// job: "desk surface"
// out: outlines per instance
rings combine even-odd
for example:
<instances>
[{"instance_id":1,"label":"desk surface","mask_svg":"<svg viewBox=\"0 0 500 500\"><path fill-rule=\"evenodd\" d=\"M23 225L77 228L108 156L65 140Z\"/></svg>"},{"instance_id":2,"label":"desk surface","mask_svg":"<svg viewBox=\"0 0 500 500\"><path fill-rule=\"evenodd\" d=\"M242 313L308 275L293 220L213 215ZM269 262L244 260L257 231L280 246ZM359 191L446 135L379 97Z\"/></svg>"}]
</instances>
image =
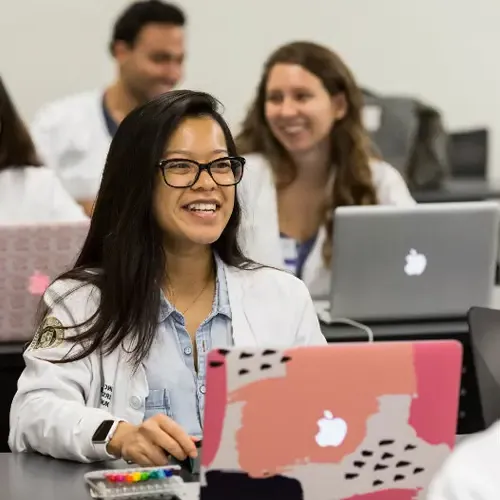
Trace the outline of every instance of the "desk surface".
<instances>
[{"instance_id":1,"label":"desk surface","mask_svg":"<svg viewBox=\"0 0 500 500\"><path fill-rule=\"evenodd\" d=\"M128 468L124 461L102 462L91 464L81 464L72 462L55 460L50 458L34 454L20 454L0 453L0 482L2 491L0 497L4 500L89 500L91 497L83 477L85 473L94 470L110 468ZM186 486L194 499L198 497L199 487L197 483L191 483Z\"/></svg>"},{"instance_id":2,"label":"desk surface","mask_svg":"<svg viewBox=\"0 0 500 500\"><path fill-rule=\"evenodd\" d=\"M19 453L0 453L0 476L1 492L0 496L2 500L87 500L91 498L88 488L84 480L84 474L93 470L128 468L124 461L101 462L90 464L82 464L74 462L56 460L51 458L35 454ZM199 500L199 483L186 482L187 500ZM457 436L457 442L467 437ZM190 481L190 477L185 477L185 481Z\"/></svg>"},{"instance_id":3,"label":"desk surface","mask_svg":"<svg viewBox=\"0 0 500 500\"><path fill-rule=\"evenodd\" d=\"M448 320L427 320L369 324L368 325L373 332L375 338L379 340L393 340L397 337L420 337L424 339L455 337L458 335L468 333L468 324L465 316L464 319ZM351 326L338 324L332 325L322 324L322 331L326 338L330 342L339 342L367 340L367 335L359 329ZM494 290L491 307L500 308L500 286L496 286Z\"/></svg>"},{"instance_id":4,"label":"desk surface","mask_svg":"<svg viewBox=\"0 0 500 500\"><path fill-rule=\"evenodd\" d=\"M451 178L443 181L442 185L438 189L420 190L412 190L412 194L416 201L420 203L453 202L459 202L476 201L490 199L500 199L500 182L496 180L490 180L462 178Z\"/></svg>"},{"instance_id":5,"label":"desk surface","mask_svg":"<svg viewBox=\"0 0 500 500\"><path fill-rule=\"evenodd\" d=\"M368 325L372 331L376 340L394 340L405 337L428 339L438 339L450 337L454 337L461 334L467 334L469 329L467 321L465 320L425 321L414 321L402 323L381 323ZM333 325L321 324L321 328L324 335L328 342L343 342L368 340L367 334L358 328L347 325L341 325L337 324Z\"/></svg>"}]
</instances>

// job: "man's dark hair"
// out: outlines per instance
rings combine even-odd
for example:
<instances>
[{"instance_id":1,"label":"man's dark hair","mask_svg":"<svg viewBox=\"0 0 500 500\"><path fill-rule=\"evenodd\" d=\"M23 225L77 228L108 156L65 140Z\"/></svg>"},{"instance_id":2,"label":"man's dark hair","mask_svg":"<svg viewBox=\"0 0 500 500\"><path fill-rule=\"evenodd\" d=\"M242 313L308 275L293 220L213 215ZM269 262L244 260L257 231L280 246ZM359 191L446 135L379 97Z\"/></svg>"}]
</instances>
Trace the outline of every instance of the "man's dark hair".
<instances>
[{"instance_id":1,"label":"man's dark hair","mask_svg":"<svg viewBox=\"0 0 500 500\"><path fill-rule=\"evenodd\" d=\"M132 48L140 32L146 25L155 23L164 24L169 24L175 26L183 27L186 22L186 17L182 10L175 5L158 0L143 0L131 4L120 16L115 23L111 42L109 47L112 54L114 53L114 46L117 41L122 41L126 43Z\"/></svg>"}]
</instances>

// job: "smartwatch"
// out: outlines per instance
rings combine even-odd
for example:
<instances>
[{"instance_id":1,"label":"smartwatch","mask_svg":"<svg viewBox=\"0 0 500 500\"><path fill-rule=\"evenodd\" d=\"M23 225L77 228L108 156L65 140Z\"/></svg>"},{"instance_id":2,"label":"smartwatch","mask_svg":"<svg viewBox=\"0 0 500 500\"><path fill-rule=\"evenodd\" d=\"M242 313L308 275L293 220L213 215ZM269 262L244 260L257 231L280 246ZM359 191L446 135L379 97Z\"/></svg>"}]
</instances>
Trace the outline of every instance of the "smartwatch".
<instances>
[{"instance_id":1,"label":"smartwatch","mask_svg":"<svg viewBox=\"0 0 500 500\"><path fill-rule=\"evenodd\" d=\"M107 446L112 438L119 423L124 420L119 419L114 420L104 420L99 426L95 432L92 437L92 443L96 451L105 453L109 455L109 453L107 450Z\"/></svg>"}]
</instances>

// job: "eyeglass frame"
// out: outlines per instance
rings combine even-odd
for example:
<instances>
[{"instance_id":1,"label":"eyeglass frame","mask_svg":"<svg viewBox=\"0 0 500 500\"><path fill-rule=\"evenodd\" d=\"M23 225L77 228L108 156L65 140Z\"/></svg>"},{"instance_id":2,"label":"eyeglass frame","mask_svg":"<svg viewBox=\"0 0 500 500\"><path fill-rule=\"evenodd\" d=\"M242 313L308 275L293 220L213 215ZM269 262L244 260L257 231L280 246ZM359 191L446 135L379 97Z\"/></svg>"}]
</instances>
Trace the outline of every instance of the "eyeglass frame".
<instances>
[{"instance_id":1,"label":"eyeglass frame","mask_svg":"<svg viewBox=\"0 0 500 500\"><path fill-rule=\"evenodd\" d=\"M180 189L192 187L198 182L202 171L206 171L217 186L224 187L230 187L235 186L241 182L244 173L244 169L246 162L246 158L239 156L225 156L227 157L218 158L206 163L201 163L191 159L183 158L172 158L160 160L156 166L161 170L163 179L166 185L173 188L178 188ZM173 186L167 182L165 174L166 166L169 162L174 162L176 161L186 161L197 165L198 171L192 183L185 186ZM238 160L241 164L242 173L239 180L233 184L219 184L214 178L211 171L211 166L217 162L222 160Z\"/></svg>"}]
</instances>

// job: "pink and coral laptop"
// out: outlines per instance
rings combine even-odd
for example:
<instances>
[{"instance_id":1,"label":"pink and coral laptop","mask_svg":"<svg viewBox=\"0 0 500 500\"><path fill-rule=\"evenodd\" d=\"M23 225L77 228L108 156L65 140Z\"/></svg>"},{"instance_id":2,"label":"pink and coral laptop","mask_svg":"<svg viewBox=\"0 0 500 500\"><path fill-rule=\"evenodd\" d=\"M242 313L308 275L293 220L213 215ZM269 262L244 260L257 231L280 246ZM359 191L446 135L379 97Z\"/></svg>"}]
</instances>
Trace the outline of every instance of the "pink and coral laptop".
<instances>
[{"instance_id":1,"label":"pink and coral laptop","mask_svg":"<svg viewBox=\"0 0 500 500\"><path fill-rule=\"evenodd\" d=\"M424 500L429 481L450 452L455 442L462 358L462 344L452 340L446 341L351 344L296 348L288 350L260 349L244 349L217 350L209 353L203 443L200 474L202 500L215 498L313 500Z\"/></svg>"},{"instance_id":2,"label":"pink and coral laptop","mask_svg":"<svg viewBox=\"0 0 500 500\"><path fill-rule=\"evenodd\" d=\"M0 226L0 342L23 342L32 338L34 333L36 314L41 297L52 280L71 266L77 257L88 232L89 221L49 224Z\"/></svg>"}]
</instances>

